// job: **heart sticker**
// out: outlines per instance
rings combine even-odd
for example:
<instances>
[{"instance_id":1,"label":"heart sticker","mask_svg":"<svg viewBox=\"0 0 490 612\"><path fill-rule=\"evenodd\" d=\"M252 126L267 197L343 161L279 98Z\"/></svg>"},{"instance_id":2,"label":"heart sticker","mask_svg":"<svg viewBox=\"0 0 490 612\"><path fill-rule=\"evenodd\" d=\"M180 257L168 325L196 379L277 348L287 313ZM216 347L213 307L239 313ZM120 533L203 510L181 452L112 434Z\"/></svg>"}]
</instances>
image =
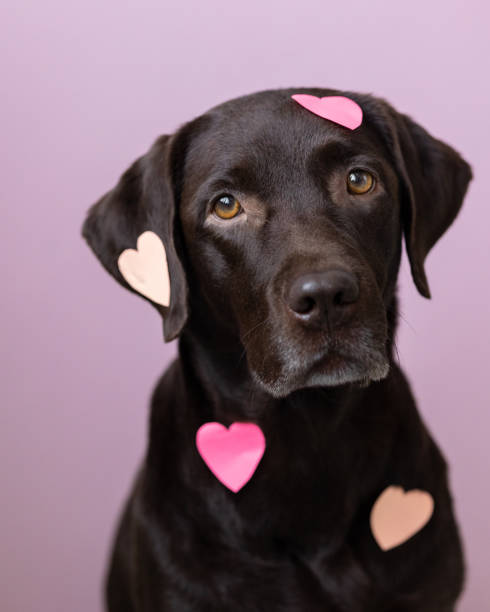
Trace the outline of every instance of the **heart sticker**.
<instances>
[{"instance_id":1,"label":"heart sticker","mask_svg":"<svg viewBox=\"0 0 490 612\"><path fill-rule=\"evenodd\" d=\"M228 428L217 422L209 422L202 425L196 433L196 446L201 457L215 477L227 488L236 493L250 480L262 458L266 445L264 435L260 427L253 423L234 423Z\"/></svg>"},{"instance_id":2,"label":"heart sticker","mask_svg":"<svg viewBox=\"0 0 490 612\"><path fill-rule=\"evenodd\" d=\"M290 97L302 106L311 112L321 117L329 120L353 130L361 125L363 117L363 113L361 108L355 101L343 96L328 96L320 98L309 94L295 94Z\"/></svg>"},{"instance_id":3,"label":"heart sticker","mask_svg":"<svg viewBox=\"0 0 490 612\"><path fill-rule=\"evenodd\" d=\"M130 286L144 296L157 303L168 307L170 303L170 284L167 260L165 248L159 236L151 231L146 231L137 238L136 249L125 249L118 258L118 267L123 277Z\"/></svg>"},{"instance_id":4,"label":"heart sticker","mask_svg":"<svg viewBox=\"0 0 490 612\"><path fill-rule=\"evenodd\" d=\"M370 518L371 531L376 542L383 551L387 551L407 541L417 533L429 522L434 510L434 499L428 492L416 489L405 492L401 486L388 486L378 498L372 508Z\"/></svg>"}]
</instances>

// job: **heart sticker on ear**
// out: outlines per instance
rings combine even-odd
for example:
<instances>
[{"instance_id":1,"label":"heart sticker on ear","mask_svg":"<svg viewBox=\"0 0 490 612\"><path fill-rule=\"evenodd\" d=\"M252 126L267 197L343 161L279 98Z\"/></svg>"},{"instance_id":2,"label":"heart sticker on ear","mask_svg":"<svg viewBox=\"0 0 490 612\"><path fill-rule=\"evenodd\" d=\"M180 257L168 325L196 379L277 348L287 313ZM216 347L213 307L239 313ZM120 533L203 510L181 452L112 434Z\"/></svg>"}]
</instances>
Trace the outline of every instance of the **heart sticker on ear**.
<instances>
[{"instance_id":1,"label":"heart sticker on ear","mask_svg":"<svg viewBox=\"0 0 490 612\"><path fill-rule=\"evenodd\" d=\"M378 498L373 506L370 517L371 530L374 538L381 549L387 551L406 542L423 528L429 521L432 516L434 508L434 500L430 493L416 489L405 492L401 486L388 486Z\"/></svg>"},{"instance_id":2,"label":"heart sticker on ear","mask_svg":"<svg viewBox=\"0 0 490 612\"><path fill-rule=\"evenodd\" d=\"M168 307L170 303L170 282L165 248L159 236L151 231L146 231L137 238L136 250L127 248L120 255L117 263L121 274L129 285L139 293L156 303Z\"/></svg>"},{"instance_id":3,"label":"heart sticker on ear","mask_svg":"<svg viewBox=\"0 0 490 612\"><path fill-rule=\"evenodd\" d=\"M266 444L264 435L260 427L253 423L233 423L228 429L223 425L217 422L209 422L202 425L196 433L196 445L199 453L209 469L222 484L232 491L236 493L250 480L262 458Z\"/></svg>"},{"instance_id":4,"label":"heart sticker on ear","mask_svg":"<svg viewBox=\"0 0 490 612\"><path fill-rule=\"evenodd\" d=\"M361 125L363 117L363 113L361 108L355 101L343 96L328 96L320 98L309 94L295 94L290 96L299 104L311 112L321 117L353 130Z\"/></svg>"}]
</instances>

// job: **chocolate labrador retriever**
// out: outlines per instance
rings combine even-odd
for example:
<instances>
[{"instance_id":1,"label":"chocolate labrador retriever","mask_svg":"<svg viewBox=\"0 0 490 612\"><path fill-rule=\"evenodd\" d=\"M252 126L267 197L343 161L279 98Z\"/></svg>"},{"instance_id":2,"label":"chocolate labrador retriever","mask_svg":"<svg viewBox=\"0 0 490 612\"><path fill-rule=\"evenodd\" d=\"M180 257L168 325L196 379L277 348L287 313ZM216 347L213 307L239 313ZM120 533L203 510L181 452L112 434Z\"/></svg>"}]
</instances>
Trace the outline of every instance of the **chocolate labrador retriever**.
<instances>
[{"instance_id":1,"label":"chocolate labrador retriever","mask_svg":"<svg viewBox=\"0 0 490 612\"><path fill-rule=\"evenodd\" d=\"M148 449L119 525L107 582L107 607L110 612L300 612L452 612L463 585L464 562L448 486L446 462L419 416L409 385L393 356L397 318L397 279L403 234L415 284L422 296L431 297L423 263L426 255L456 217L471 177L471 169L458 153L381 99L366 95L311 87L266 91L228 101L162 137L123 174L118 184L89 210L82 235L110 274L130 290L117 262L123 250L134 249L142 232L154 232L165 246L170 283L170 304L149 300L162 314L165 340L179 339L178 357L163 374L152 396ZM264 435L266 452L258 453L247 482L234 492L210 460L196 445L196 432L208 423L252 425ZM306 109L291 96L300 93L318 97L345 96L362 108L362 124L354 129ZM424 519L409 516L417 493L433 503ZM407 530L398 542L389 530ZM373 518L375 504L387 506ZM382 495L395 493L391 506Z\"/></svg>"}]
</instances>

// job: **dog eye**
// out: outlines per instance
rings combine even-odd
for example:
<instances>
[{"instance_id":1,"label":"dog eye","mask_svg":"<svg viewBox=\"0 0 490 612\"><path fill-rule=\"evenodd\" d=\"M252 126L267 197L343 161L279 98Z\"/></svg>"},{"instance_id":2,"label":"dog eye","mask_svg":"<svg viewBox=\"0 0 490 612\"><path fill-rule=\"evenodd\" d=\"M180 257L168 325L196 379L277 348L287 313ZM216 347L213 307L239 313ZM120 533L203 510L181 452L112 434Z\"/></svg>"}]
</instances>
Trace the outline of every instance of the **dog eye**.
<instances>
[{"instance_id":1,"label":"dog eye","mask_svg":"<svg viewBox=\"0 0 490 612\"><path fill-rule=\"evenodd\" d=\"M358 195L359 194L364 194L371 190L374 184L374 179L373 175L366 171L361 169L354 169L349 172L347 179L347 188L350 193Z\"/></svg>"},{"instance_id":2,"label":"dog eye","mask_svg":"<svg viewBox=\"0 0 490 612\"><path fill-rule=\"evenodd\" d=\"M242 208L238 200L231 195L226 194L219 197L215 202L213 207L213 211L216 215L222 219L230 219L238 215L242 210Z\"/></svg>"}]
</instances>

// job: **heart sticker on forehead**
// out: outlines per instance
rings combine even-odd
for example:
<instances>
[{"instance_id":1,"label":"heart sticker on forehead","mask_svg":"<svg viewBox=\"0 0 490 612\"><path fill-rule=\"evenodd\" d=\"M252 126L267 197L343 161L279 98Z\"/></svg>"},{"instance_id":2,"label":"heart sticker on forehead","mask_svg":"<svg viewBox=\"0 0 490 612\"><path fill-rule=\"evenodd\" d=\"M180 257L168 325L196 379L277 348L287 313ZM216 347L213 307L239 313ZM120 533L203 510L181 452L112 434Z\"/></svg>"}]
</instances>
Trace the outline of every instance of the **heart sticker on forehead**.
<instances>
[{"instance_id":1,"label":"heart sticker on forehead","mask_svg":"<svg viewBox=\"0 0 490 612\"><path fill-rule=\"evenodd\" d=\"M146 231L137 238L136 249L125 249L118 258L118 267L126 282L136 291L158 304L168 307L170 303L170 282L165 248L159 236L152 231Z\"/></svg>"},{"instance_id":2,"label":"heart sticker on forehead","mask_svg":"<svg viewBox=\"0 0 490 612\"><path fill-rule=\"evenodd\" d=\"M361 125L363 117L363 113L361 108L355 101L343 96L328 96L320 98L309 94L295 94L290 96L299 104L311 112L321 117L353 130Z\"/></svg>"}]
</instances>

